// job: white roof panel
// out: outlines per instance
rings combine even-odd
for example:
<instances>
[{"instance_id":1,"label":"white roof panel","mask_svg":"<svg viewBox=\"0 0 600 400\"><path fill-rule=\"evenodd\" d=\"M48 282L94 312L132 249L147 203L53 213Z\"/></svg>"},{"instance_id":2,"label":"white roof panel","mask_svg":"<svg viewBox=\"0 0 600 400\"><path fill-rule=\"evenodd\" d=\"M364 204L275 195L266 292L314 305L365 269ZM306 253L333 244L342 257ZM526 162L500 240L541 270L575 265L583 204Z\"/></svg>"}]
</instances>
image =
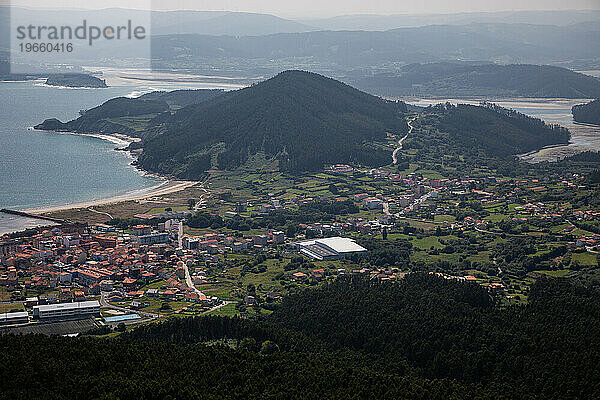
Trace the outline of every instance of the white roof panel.
<instances>
[{"instance_id":1,"label":"white roof panel","mask_svg":"<svg viewBox=\"0 0 600 400\"><path fill-rule=\"evenodd\" d=\"M363 252L368 250L357 244L353 239L340 237L331 237L329 238L318 239L314 241L326 246L339 253L358 252Z\"/></svg>"},{"instance_id":2,"label":"white roof panel","mask_svg":"<svg viewBox=\"0 0 600 400\"><path fill-rule=\"evenodd\" d=\"M91 301L87 301L68 303L63 303L47 305L34 306L34 309L38 308L37 309L43 312L45 311L62 310L82 308L93 307L100 307L100 303L96 300Z\"/></svg>"}]
</instances>

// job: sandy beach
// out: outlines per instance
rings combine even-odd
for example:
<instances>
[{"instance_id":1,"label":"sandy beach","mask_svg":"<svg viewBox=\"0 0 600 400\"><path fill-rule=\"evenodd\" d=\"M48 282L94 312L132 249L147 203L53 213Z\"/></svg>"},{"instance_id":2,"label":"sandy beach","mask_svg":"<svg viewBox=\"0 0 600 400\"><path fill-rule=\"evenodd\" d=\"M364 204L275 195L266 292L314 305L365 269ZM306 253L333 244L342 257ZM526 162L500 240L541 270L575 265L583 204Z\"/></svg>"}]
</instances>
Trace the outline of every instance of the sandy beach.
<instances>
[{"instance_id":1,"label":"sandy beach","mask_svg":"<svg viewBox=\"0 0 600 400\"><path fill-rule=\"evenodd\" d=\"M106 198L74 203L70 203L59 205L38 207L22 210L23 211L34 214L42 214L66 210L86 208L97 206L144 199L160 196L180 191L200 183L197 181L189 181L164 179L161 183L155 186L130 192L125 194L118 195ZM123 148L141 139L117 133L107 134L68 132L55 132L61 134L87 136L96 138L108 141ZM149 175L156 175L151 173L136 167L136 169L140 174ZM130 151L122 152L132 159L136 158ZM29 126L28 130L37 130Z\"/></svg>"},{"instance_id":2,"label":"sandy beach","mask_svg":"<svg viewBox=\"0 0 600 400\"><path fill-rule=\"evenodd\" d=\"M94 200L78 203L74 203L54 206L35 208L26 210L22 210L34 214L41 214L65 210L74 209L85 208L122 202L125 201L131 201L145 199L164 195L180 191L200 183L199 181L194 181L167 180L159 185L146 189L126 194L104 199Z\"/></svg>"}]
</instances>

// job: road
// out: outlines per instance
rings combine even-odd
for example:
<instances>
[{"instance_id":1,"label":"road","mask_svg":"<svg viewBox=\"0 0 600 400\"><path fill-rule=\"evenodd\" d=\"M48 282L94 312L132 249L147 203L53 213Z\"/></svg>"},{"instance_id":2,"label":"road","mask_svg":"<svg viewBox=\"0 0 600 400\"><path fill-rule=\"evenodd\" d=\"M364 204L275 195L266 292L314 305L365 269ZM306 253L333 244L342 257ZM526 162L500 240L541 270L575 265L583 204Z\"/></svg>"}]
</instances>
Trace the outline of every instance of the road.
<instances>
[{"instance_id":1,"label":"road","mask_svg":"<svg viewBox=\"0 0 600 400\"><path fill-rule=\"evenodd\" d=\"M415 117L412 118L407 120L407 124L409 128L409 130L405 136L401 138L398 142L398 147L393 151L392 156L393 164L396 165L398 161L397 156L397 154L402 148L403 141L407 138L414 128L412 124L412 122L417 118Z\"/></svg>"},{"instance_id":2,"label":"road","mask_svg":"<svg viewBox=\"0 0 600 400\"><path fill-rule=\"evenodd\" d=\"M432 196L434 191L431 191L416 199L409 205L404 208L404 210L408 211L414 209L415 205L423 203L425 201ZM389 210L389 203L387 202L383 202L383 210L384 214L390 215L394 215L396 217L401 218L405 218L399 214L401 213L392 214ZM423 222L427 222L436 223L432 221L422 220Z\"/></svg>"},{"instance_id":3,"label":"road","mask_svg":"<svg viewBox=\"0 0 600 400\"><path fill-rule=\"evenodd\" d=\"M200 296L204 296L204 293L202 292L194 286L193 281L190 274L188 266L186 262L183 263L184 267L186 284L189 288L191 288Z\"/></svg>"},{"instance_id":4,"label":"road","mask_svg":"<svg viewBox=\"0 0 600 400\"><path fill-rule=\"evenodd\" d=\"M107 212L103 212L93 209L95 208L89 207L87 209L92 212L99 214L105 215L109 217L111 219L113 219L113 216Z\"/></svg>"},{"instance_id":5,"label":"road","mask_svg":"<svg viewBox=\"0 0 600 400\"><path fill-rule=\"evenodd\" d=\"M194 207L194 212L198 212L202 206L204 206L205 201L205 197L208 197L209 193L209 192L205 187L208 178L201 183L199 187L199 188L205 193L200 195L200 198L196 203Z\"/></svg>"},{"instance_id":6,"label":"road","mask_svg":"<svg viewBox=\"0 0 600 400\"><path fill-rule=\"evenodd\" d=\"M228 304L235 303L235 301L225 301L225 299L222 303L209 309L209 310L203 312L202 314L207 314L213 311L217 310L222 307Z\"/></svg>"},{"instance_id":7,"label":"road","mask_svg":"<svg viewBox=\"0 0 600 400\"><path fill-rule=\"evenodd\" d=\"M405 210L409 210L412 211L416 205L417 205L421 204L427 200L433 195L434 191L433 190L429 192L414 200L409 206L405 207Z\"/></svg>"}]
</instances>

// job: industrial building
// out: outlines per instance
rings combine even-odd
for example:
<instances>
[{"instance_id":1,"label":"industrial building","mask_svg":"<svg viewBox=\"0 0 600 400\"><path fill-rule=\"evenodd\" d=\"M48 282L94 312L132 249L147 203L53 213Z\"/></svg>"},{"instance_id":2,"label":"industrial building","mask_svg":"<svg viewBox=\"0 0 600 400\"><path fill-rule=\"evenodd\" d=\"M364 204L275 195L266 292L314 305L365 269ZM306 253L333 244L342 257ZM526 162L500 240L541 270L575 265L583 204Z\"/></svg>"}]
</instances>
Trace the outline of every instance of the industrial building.
<instances>
[{"instance_id":1,"label":"industrial building","mask_svg":"<svg viewBox=\"0 0 600 400\"><path fill-rule=\"evenodd\" d=\"M300 242L294 244L300 253L318 260L327 260L343 258L353 254L366 253L367 249L357 244L353 239L338 237L331 237L327 238L317 239Z\"/></svg>"},{"instance_id":2,"label":"industrial building","mask_svg":"<svg viewBox=\"0 0 600 400\"><path fill-rule=\"evenodd\" d=\"M29 321L28 313L24 311L20 312L0 313L0 325L10 325L28 323Z\"/></svg>"},{"instance_id":3,"label":"industrial building","mask_svg":"<svg viewBox=\"0 0 600 400\"><path fill-rule=\"evenodd\" d=\"M58 319L75 319L93 316L100 316L100 305L98 301L94 300L95 301L87 301L68 303L41 305L33 307L33 317L41 320Z\"/></svg>"}]
</instances>

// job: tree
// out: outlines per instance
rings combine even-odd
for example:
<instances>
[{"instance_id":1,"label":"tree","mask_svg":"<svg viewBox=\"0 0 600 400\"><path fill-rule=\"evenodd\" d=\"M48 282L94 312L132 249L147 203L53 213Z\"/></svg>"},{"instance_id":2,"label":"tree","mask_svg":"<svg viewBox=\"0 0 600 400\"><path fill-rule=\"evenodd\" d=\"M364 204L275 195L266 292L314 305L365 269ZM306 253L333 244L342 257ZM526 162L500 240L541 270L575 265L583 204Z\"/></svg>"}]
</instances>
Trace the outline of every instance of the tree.
<instances>
[{"instance_id":1,"label":"tree","mask_svg":"<svg viewBox=\"0 0 600 400\"><path fill-rule=\"evenodd\" d=\"M278 346L270 340L267 340L262 343L261 350L261 354L265 355L269 355L274 353L274 352L278 351Z\"/></svg>"}]
</instances>

